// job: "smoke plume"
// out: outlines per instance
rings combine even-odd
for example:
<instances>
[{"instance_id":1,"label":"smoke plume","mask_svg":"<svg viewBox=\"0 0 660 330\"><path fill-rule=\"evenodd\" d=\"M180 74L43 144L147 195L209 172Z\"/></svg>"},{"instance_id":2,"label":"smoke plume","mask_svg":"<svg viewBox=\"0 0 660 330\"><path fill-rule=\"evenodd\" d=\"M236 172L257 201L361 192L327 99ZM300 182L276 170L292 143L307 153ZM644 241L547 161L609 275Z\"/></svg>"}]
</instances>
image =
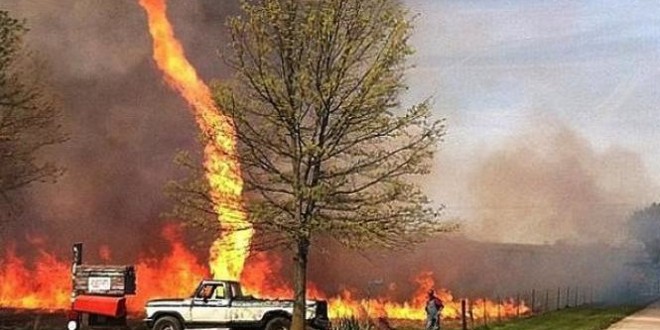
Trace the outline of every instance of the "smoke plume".
<instances>
[{"instance_id":1,"label":"smoke plume","mask_svg":"<svg viewBox=\"0 0 660 330\"><path fill-rule=\"evenodd\" d=\"M537 119L521 132L514 135L495 150L487 154L484 160L478 165L470 183L470 188L475 200L476 216L480 221L478 226L469 231L480 239L502 242L533 243L554 243L560 241L575 243L587 243L600 242L617 245L626 240L625 222L631 211L651 200L653 186L639 155L620 147L610 147L604 150L598 150L573 129L554 119Z\"/></svg>"},{"instance_id":2,"label":"smoke plume","mask_svg":"<svg viewBox=\"0 0 660 330\"><path fill-rule=\"evenodd\" d=\"M27 19L29 47L50 64L54 89L65 112L65 126L71 137L70 142L51 148L48 156L56 159L69 170L57 185L39 186L30 191L30 208L19 222L15 223L8 236L22 238L27 233L47 233L52 250L64 257L73 241L84 241L89 252L109 245L114 262L134 262L137 254L162 249L159 234L163 224L160 215L171 205L162 192L166 181L183 175L172 161L177 150L200 148L196 141L197 129L185 103L163 83L153 63L145 15L135 0L41 1L8 0L0 4L14 16ZM616 243L626 240L622 226L630 211L647 202L653 187L639 156L622 148L600 150L571 128L555 120L540 119L472 163L454 167L475 167L467 180L455 183L465 185L472 202L471 224L463 229L468 237L486 241L523 243L594 242ZM410 278L421 271L433 271L438 285L453 288L460 294L510 295L520 288L585 284L597 285L613 281L620 274L623 263L613 259L626 254L600 245L534 247L477 242L459 238L430 241L412 251L383 254L377 251L349 252L328 242L314 247L309 277L330 293L338 292L343 287L368 288L371 283L384 283L385 287L374 287L373 296L395 282L401 301L409 297L415 285ZM227 77L227 72L217 54L227 42L223 18L237 12L238 1L169 1L169 15L190 60L205 79ZM201 244L198 252L204 253L208 246ZM438 181L449 175L440 171ZM290 259L284 257L283 273Z\"/></svg>"}]
</instances>

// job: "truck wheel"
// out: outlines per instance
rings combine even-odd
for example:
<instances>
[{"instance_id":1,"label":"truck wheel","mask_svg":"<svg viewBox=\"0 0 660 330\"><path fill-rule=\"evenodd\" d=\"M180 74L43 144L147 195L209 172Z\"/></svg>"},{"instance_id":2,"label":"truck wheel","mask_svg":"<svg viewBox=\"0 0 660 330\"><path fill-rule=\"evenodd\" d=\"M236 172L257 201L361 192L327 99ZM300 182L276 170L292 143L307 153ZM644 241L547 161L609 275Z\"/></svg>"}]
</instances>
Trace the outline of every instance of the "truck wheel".
<instances>
[{"instance_id":1,"label":"truck wheel","mask_svg":"<svg viewBox=\"0 0 660 330\"><path fill-rule=\"evenodd\" d=\"M163 316L165 317L158 318L153 327L153 330L182 330L182 326L178 319L174 317L170 316Z\"/></svg>"},{"instance_id":2,"label":"truck wheel","mask_svg":"<svg viewBox=\"0 0 660 330\"><path fill-rule=\"evenodd\" d=\"M291 325L291 321L287 318L283 317L276 317L272 319L266 324L266 325L264 330L289 330Z\"/></svg>"}]
</instances>

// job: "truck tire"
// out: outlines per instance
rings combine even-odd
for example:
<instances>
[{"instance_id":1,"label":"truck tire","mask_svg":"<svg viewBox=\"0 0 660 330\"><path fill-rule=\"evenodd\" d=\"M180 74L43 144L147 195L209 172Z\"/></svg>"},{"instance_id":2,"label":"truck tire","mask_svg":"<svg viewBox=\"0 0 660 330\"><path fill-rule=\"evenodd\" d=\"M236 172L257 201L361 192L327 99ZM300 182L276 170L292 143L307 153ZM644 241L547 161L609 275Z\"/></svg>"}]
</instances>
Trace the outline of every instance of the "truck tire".
<instances>
[{"instance_id":1,"label":"truck tire","mask_svg":"<svg viewBox=\"0 0 660 330\"><path fill-rule=\"evenodd\" d=\"M267 323L264 330L289 330L291 325L291 323L290 319L283 317L276 317L267 322Z\"/></svg>"},{"instance_id":2,"label":"truck tire","mask_svg":"<svg viewBox=\"0 0 660 330\"><path fill-rule=\"evenodd\" d=\"M181 324L178 319L172 316L164 316L159 318L158 318L154 324L152 330L183 330L183 328Z\"/></svg>"}]
</instances>

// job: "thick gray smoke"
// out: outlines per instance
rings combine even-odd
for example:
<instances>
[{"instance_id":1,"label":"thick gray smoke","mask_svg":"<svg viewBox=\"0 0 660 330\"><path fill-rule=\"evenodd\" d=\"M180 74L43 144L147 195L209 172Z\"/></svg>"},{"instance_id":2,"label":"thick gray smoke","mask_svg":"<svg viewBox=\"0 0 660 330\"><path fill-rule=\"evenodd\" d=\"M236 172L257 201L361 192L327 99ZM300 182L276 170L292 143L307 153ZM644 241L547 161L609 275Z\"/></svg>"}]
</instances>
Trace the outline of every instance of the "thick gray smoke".
<instances>
[{"instance_id":1,"label":"thick gray smoke","mask_svg":"<svg viewBox=\"0 0 660 330\"><path fill-rule=\"evenodd\" d=\"M541 244L561 241L572 243L601 243L619 245L628 239L625 223L632 211L652 201L653 184L639 155L621 148L598 150L576 131L556 120L543 120L538 119L529 124L523 131L515 134L489 154L478 164L471 181L470 188L475 200L475 216L478 220L476 227L466 229L477 238L491 241Z\"/></svg>"},{"instance_id":2,"label":"thick gray smoke","mask_svg":"<svg viewBox=\"0 0 660 330\"><path fill-rule=\"evenodd\" d=\"M136 0L44 1L5 0L0 5L16 17L27 19L29 47L49 63L53 81L52 88L60 97L71 139L68 143L52 148L49 156L56 158L69 170L57 185L34 187L29 210L10 232L18 240L28 232L47 234L53 250L64 257L73 241L83 241L92 252L102 245L111 246L114 261L133 262L138 253L159 250L157 237L162 226L161 213L167 211L170 204L163 192L164 183L183 174L172 161L177 149L197 149L197 130L185 102L165 85L151 58L151 40L148 34L146 16ZM515 136L479 160L468 182L476 226L465 227L467 237L488 241L525 243L588 242L617 242L623 240L622 225L629 212L648 201L649 181L639 156L622 149L597 150L572 129L549 119ZM310 277L329 292L337 292L342 284L348 287L366 288L369 282L398 283L401 301L409 298L415 285L409 281L420 271L434 271L438 286L451 287L463 295L511 295L521 288L553 288L564 285L597 285L614 281L622 269L623 252L596 245L573 248L569 246L533 247L472 242L461 238L451 238L427 243L410 253L389 253L385 255L376 252L350 253L330 244L315 248ZM226 73L216 52L226 43L224 20L227 15L236 13L238 1L200 0L196 1L170 1L170 18L190 60L205 79L226 77ZM446 179L442 167L437 180Z\"/></svg>"},{"instance_id":3,"label":"thick gray smoke","mask_svg":"<svg viewBox=\"0 0 660 330\"><path fill-rule=\"evenodd\" d=\"M0 3L0 8L9 11L14 17L25 18L30 29L27 38L29 48L48 63L54 92L59 95L65 114L65 126L71 138L68 143L51 148L49 157L54 157L67 168L67 174L55 185L40 185L34 187L27 212L20 221L13 224L12 236L20 239L26 232L47 233L55 251L67 251L72 241L85 241L90 252L103 244L110 245L117 260L131 261L138 250L145 251L159 234L162 220L160 214L168 210L168 202L162 191L165 182L183 174L172 161L177 150L198 148L196 127L185 103L165 85L151 58L151 40L148 34L146 15L136 0L108 1L32 1L10 0ZM169 1L169 16L189 58L205 79L224 77L224 68L216 52L226 44L224 24L225 16L236 13L238 1ZM121 238L122 244L114 243Z\"/></svg>"},{"instance_id":4,"label":"thick gray smoke","mask_svg":"<svg viewBox=\"0 0 660 330\"><path fill-rule=\"evenodd\" d=\"M547 291L554 294L559 287L563 295L567 286L573 293L577 286L583 295L593 289L599 300L606 299L615 291L616 286L630 281L632 274L640 275L627 264L638 256L625 249L615 248L602 244L580 245L531 245L479 242L457 235L447 235L423 244L410 251L348 251L335 247L330 249L333 253L317 253L313 255L310 278L327 292L336 292L348 288L361 288L354 295L360 297L388 296L400 301L410 300L418 286L415 280L422 272L431 272L436 288L450 289L456 297L488 297L492 299L529 294L535 289L539 297ZM637 277L640 282L631 284L642 286L651 283Z\"/></svg>"}]
</instances>

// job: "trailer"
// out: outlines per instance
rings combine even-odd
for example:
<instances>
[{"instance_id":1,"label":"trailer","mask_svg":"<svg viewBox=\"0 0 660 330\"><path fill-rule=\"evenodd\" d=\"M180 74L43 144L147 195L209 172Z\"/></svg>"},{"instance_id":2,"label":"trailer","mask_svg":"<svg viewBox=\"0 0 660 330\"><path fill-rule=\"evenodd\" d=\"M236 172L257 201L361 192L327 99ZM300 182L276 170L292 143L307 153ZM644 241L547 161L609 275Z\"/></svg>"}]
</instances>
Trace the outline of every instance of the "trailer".
<instances>
[{"instance_id":1,"label":"trailer","mask_svg":"<svg viewBox=\"0 0 660 330\"><path fill-rule=\"evenodd\" d=\"M127 328L126 319L127 312L126 305L126 296L136 294L136 278L135 267L131 265L91 265L83 264L83 243L75 243L73 247L71 307L67 316L67 330L91 329L99 327Z\"/></svg>"}]
</instances>

